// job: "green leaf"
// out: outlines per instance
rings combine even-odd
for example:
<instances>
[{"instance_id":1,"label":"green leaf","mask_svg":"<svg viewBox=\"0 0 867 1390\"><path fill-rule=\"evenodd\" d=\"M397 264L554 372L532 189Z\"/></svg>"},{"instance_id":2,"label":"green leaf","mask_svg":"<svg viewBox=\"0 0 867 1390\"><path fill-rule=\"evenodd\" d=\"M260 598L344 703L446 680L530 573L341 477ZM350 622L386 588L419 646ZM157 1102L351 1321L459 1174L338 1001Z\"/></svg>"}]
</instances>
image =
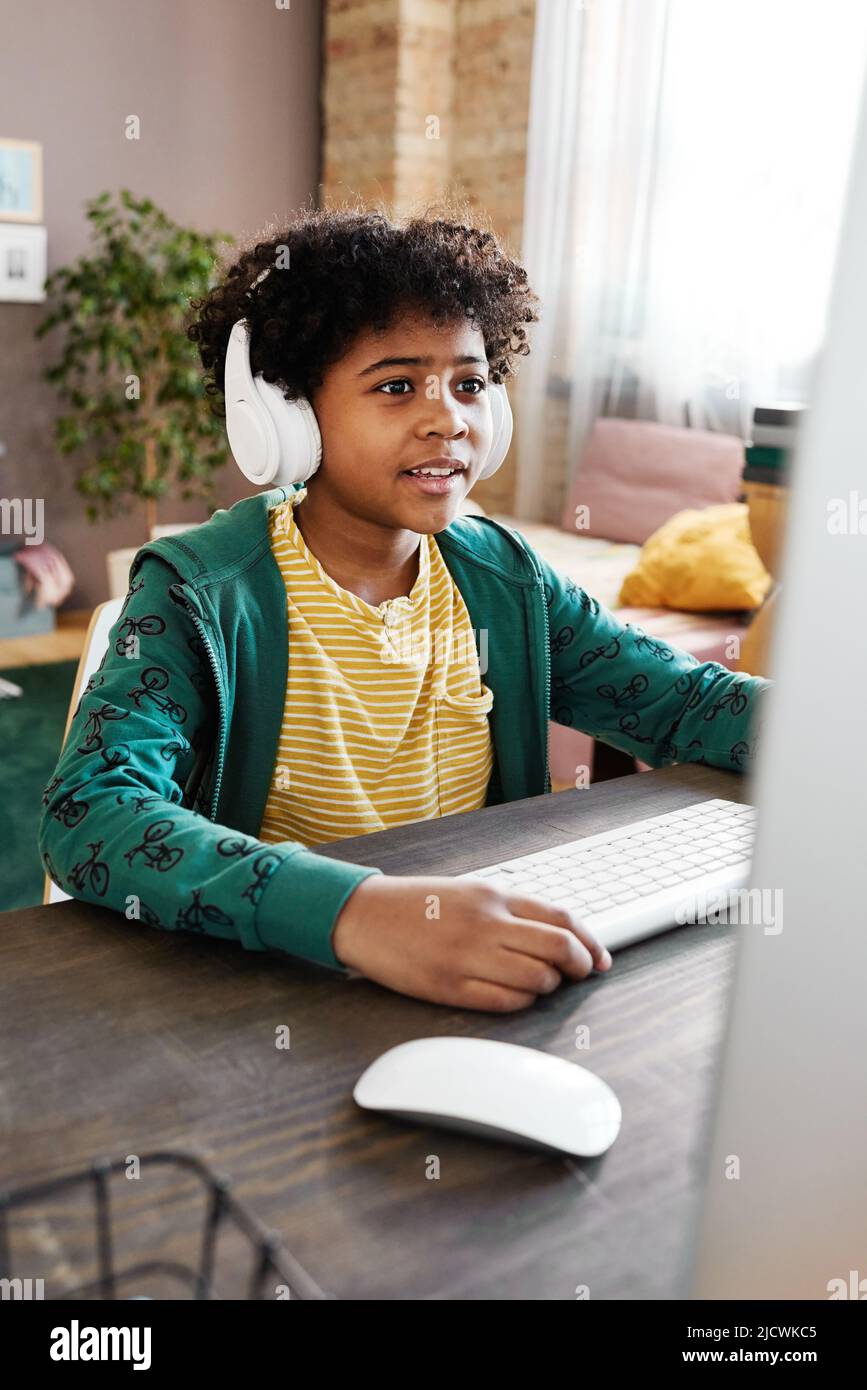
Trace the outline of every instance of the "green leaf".
<instances>
[{"instance_id":1,"label":"green leaf","mask_svg":"<svg viewBox=\"0 0 867 1390\"><path fill-rule=\"evenodd\" d=\"M186 336L190 300L206 295L218 280L219 246L235 244L229 232L204 233L177 224L149 198L139 199L127 188L115 196L105 191L84 203L93 241L88 252L46 278L45 287L51 298L50 310L33 331L38 338L57 328L63 340L58 360L43 369L44 380L52 382L67 409L55 422L55 438L60 454L81 453L76 483L83 496L95 497L108 516L118 506L133 512L145 496L176 496L182 484L195 496L206 496L228 457L223 420L212 412L212 398L206 395L197 349ZM159 476L148 484L144 476L144 439L155 441ZM126 399L126 378L133 374L141 380L141 399ZM90 504L86 513L92 521L99 510Z\"/></svg>"}]
</instances>

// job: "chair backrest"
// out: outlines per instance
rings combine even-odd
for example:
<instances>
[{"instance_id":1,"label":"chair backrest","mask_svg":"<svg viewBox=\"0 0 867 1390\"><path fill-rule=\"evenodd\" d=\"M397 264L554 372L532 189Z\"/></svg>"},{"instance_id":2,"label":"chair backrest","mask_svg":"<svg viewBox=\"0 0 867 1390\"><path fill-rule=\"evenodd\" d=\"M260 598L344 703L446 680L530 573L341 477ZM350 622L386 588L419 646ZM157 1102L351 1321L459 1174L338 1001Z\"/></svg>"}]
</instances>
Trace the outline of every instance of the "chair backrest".
<instances>
[{"instance_id":1,"label":"chair backrest","mask_svg":"<svg viewBox=\"0 0 867 1390\"><path fill-rule=\"evenodd\" d=\"M107 650L110 633L120 615L125 598L115 598L99 604L94 610L89 624L72 691L61 750L65 744L74 713L86 684L99 666ZM43 903L49 904L67 900L71 897L55 884L46 873Z\"/></svg>"}]
</instances>

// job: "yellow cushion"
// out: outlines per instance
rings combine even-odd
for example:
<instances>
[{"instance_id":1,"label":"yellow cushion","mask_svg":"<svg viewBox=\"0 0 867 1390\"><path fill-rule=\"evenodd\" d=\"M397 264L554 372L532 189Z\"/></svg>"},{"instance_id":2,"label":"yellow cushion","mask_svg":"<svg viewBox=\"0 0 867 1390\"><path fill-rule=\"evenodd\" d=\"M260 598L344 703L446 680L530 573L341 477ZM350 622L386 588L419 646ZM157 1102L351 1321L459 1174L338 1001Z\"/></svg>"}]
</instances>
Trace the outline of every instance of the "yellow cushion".
<instances>
[{"instance_id":1,"label":"yellow cushion","mask_svg":"<svg viewBox=\"0 0 867 1390\"><path fill-rule=\"evenodd\" d=\"M693 611L735 610L755 609L763 602L772 582L752 542L746 503L731 503L699 509L685 510L673 516L644 543L636 567L623 582L619 598L622 606L665 607Z\"/></svg>"}]
</instances>

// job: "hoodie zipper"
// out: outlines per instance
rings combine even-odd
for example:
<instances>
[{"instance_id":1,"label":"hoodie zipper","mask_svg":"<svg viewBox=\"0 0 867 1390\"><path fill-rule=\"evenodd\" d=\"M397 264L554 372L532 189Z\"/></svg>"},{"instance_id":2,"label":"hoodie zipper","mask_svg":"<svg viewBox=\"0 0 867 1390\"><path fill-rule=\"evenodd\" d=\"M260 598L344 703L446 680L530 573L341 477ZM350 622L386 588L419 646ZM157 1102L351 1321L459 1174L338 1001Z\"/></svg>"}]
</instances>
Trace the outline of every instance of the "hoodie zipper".
<instances>
[{"instance_id":1,"label":"hoodie zipper","mask_svg":"<svg viewBox=\"0 0 867 1390\"><path fill-rule=\"evenodd\" d=\"M542 577L539 573L537 577L538 582L544 622L545 678L545 760L544 789L545 793L551 792L551 784L549 772L549 747L550 725L551 689L550 630L547 604Z\"/></svg>"},{"instance_id":2,"label":"hoodie zipper","mask_svg":"<svg viewBox=\"0 0 867 1390\"><path fill-rule=\"evenodd\" d=\"M544 744L545 754L543 787L545 793L551 792L551 784L549 768L549 729L551 698L550 632L547 603L545 597L543 577L523 540L518 533L494 523L522 553L531 569L538 588L543 617L544 633L545 687L545 707Z\"/></svg>"},{"instance_id":3,"label":"hoodie zipper","mask_svg":"<svg viewBox=\"0 0 867 1390\"><path fill-rule=\"evenodd\" d=\"M217 691L219 709L218 754L216 774L209 813L209 819L215 823L223 772L226 725L225 705L217 660L203 624L184 593L181 585L173 584L170 591L186 609L190 616L209 658Z\"/></svg>"}]
</instances>

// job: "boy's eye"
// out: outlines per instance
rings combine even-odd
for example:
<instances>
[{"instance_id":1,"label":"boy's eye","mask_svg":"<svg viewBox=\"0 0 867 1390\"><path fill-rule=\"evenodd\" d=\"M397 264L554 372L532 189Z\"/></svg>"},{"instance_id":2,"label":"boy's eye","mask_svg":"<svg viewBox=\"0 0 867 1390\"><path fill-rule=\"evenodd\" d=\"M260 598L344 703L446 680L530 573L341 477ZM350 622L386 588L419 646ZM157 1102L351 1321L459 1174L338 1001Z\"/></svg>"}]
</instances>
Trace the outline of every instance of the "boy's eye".
<instances>
[{"instance_id":1,"label":"boy's eye","mask_svg":"<svg viewBox=\"0 0 867 1390\"><path fill-rule=\"evenodd\" d=\"M388 388L412 387L412 382L406 378L401 378L382 383L376 390L388 394L403 395L408 393L402 390L392 391ZM471 386L475 388L469 393L476 396L486 389L487 382L482 377L471 377L460 383L461 387Z\"/></svg>"}]
</instances>

